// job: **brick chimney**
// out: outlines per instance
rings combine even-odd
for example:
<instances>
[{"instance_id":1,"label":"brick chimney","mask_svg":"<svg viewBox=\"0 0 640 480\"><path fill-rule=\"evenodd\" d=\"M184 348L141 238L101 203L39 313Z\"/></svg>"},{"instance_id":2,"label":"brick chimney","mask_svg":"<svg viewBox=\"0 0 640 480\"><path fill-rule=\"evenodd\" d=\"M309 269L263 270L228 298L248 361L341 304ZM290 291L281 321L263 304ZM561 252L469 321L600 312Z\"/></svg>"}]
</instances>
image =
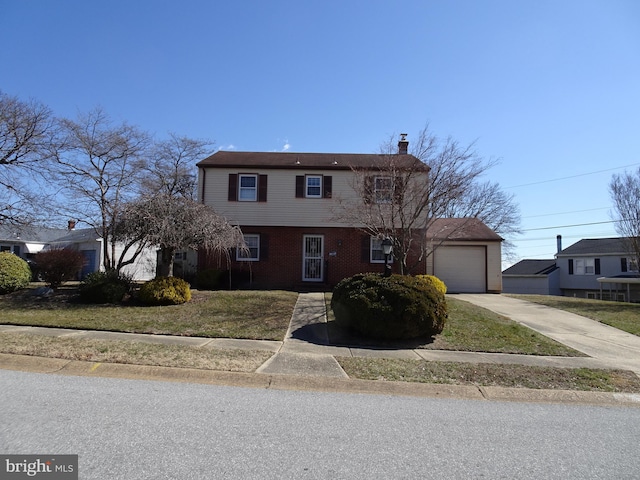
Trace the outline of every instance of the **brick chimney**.
<instances>
[{"instance_id":1,"label":"brick chimney","mask_svg":"<svg viewBox=\"0 0 640 480\"><path fill-rule=\"evenodd\" d=\"M407 134L405 133L401 133L400 136L401 137L399 142L398 143L398 154L401 155L406 155L408 152L408 143L410 143L406 140Z\"/></svg>"},{"instance_id":2,"label":"brick chimney","mask_svg":"<svg viewBox=\"0 0 640 480\"><path fill-rule=\"evenodd\" d=\"M75 229L76 221L74 220L69 220L68 223L68 230L71 231Z\"/></svg>"}]
</instances>

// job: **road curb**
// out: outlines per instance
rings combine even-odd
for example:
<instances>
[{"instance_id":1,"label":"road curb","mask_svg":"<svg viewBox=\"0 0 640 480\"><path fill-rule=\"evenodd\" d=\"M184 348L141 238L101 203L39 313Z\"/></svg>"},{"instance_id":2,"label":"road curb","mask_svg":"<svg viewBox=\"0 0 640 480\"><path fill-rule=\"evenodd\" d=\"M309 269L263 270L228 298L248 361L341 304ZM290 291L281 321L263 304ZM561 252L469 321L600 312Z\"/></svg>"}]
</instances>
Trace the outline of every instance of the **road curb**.
<instances>
[{"instance_id":1,"label":"road curb","mask_svg":"<svg viewBox=\"0 0 640 480\"><path fill-rule=\"evenodd\" d=\"M432 384L304 376L214 371L184 368L94 362L48 358L24 355L0 354L0 369L37 373L79 376L193 383L238 387L340 393L386 395L402 396L493 401L506 401L536 403L550 403L640 407L640 394L572 391L568 390L539 390L535 389Z\"/></svg>"}]
</instances>

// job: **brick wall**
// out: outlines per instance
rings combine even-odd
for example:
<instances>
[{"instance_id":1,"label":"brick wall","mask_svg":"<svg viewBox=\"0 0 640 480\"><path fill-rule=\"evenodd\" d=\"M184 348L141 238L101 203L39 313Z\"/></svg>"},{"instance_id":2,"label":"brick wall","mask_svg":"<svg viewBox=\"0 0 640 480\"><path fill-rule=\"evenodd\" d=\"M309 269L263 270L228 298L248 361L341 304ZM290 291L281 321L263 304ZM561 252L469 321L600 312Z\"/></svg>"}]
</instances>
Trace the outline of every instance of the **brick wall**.
<instances>
[{"instance_id":1,"label":"brick wall","mask_svg":"<svg viewBox=\"0 0 640 480\"><path fill-rule=\"evenodd\" d=\"M362 272L382 272L385 268L383 263L369 263L368 236L356 229L349 228L255 227L241 227L244 234L259 234L261 239L261 261L236 261L233 253L230 267L233 287L301 290L307 288L330 289L343 278ZM322 282L303 282L303 235L324 235L324 278ZM226 260L205 254L199 254L199 269L210 268L230 269ZM397 271L397 261L392 268Z\"/></svg>"}]
</instances>

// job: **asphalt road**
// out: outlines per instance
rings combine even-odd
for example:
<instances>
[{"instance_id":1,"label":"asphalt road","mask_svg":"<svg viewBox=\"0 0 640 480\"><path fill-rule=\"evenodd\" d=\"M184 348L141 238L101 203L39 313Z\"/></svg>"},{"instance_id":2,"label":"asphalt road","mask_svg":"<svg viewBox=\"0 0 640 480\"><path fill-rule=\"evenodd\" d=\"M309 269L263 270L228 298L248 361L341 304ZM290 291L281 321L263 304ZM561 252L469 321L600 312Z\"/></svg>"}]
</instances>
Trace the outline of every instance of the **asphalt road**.
<instances>
[{"instance_id":1,"label":"asphalt road","mask_svg":"<svg viewBox=\"0 0 640 480\"><path fill-rule=\"evenodd\" d=\"M178 383L50 375L0 370L0 452L8 454L78 454L80 479L399 479L403 478L564 479L640 478L640 408L631 408L435 399L392 396L271 390Z\"/></svg>"}]
</instances>

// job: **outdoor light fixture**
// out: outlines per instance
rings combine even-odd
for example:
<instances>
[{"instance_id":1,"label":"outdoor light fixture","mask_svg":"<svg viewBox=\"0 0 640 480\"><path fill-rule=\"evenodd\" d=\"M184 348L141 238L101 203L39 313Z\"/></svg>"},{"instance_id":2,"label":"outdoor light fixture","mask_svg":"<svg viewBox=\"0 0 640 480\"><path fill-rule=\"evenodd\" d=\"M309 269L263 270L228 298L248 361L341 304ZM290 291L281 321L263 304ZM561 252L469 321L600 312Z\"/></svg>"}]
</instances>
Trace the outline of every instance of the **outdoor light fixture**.
<instances>
[{"instance_id":1,"label":"outdoor light fixture","mask_svg":"<svg viewBox=\"0 0 640 480\"><path fill-rule=\"evenodd\" d=\"M387 277L391 275L391 268L388 263L390 254L391 255L393 247L393 243L389 237L385 237L382 242L382 248L385 259L385 263L384 276Z\"/></svg>"}]
</instances>

